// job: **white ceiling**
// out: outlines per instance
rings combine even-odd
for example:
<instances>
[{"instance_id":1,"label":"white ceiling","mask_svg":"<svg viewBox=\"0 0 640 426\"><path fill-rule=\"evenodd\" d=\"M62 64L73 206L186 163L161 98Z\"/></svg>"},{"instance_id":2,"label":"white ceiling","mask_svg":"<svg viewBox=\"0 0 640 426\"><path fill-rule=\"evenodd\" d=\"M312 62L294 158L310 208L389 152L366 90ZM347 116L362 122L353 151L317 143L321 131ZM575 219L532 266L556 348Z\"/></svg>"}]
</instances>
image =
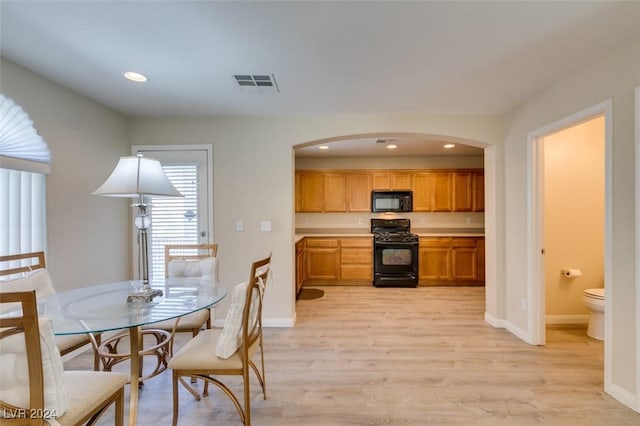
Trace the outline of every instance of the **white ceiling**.
<instances>
[{"instance_id":1,"label":"white ceiling","mask_svg":"<svg viewBox=\"0 0 640 426\"><path fill-rule=\"evenodd\" d=\"M340 2L312 1L277 2L267 1L10 1L0 0L0 47L2 56L131 117L291 116L298 115L401 114L502 114L564 76L603 55L629 38L640 36L640 2L594 1L344 1ZM274 74L280 93L255 93L241 90L234 81L233 74ZM139 71L150 77L148 83L136 84L122 78L123 71Z\"/></svg>"}]
</instances>

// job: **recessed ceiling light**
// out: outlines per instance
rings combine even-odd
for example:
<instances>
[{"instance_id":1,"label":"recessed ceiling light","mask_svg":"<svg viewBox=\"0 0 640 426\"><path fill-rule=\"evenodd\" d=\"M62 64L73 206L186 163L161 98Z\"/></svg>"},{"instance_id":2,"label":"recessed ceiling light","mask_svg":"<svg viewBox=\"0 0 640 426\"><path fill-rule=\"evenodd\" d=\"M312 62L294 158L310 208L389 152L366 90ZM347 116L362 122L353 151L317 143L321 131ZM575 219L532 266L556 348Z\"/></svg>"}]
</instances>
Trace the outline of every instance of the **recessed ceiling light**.
<instances>
[{"instance_id":1,"label":"recessed ceiling light","mask_svg":"<svg viewBox=\"0 0 640 426\"><path fill-rule=\"evenodd\" d=\"M128 71L123 74L125 78L126 78L131 81L138 82L145 82L149 79L144 75L136 72Z\"/></svg>"},{"instance_id":2,"label":"recessed ceiling light","mask_svg":"<svg viewBox=\"0 0 640 426\"><path fill-rule=\"evenodd\" d=\"M318 149L323 150L328 150L329 148L329 146L325 145L322 145L318 146Z\"/></svg>"},{"instance_id":3,"label":"recessed ceiling light","mask_svg":"<svg viewBox=\"0 0 640 426\"><path fill-rule=\"evenodd\" d=\"M397 145L393 144L390 144L386 145L386 148L389 149L396 149L397 147Z\"/></svg>"},{"instance_id":4,"label":"recessed ceiling light","mask_svg":"<svg viewBox=\"0 0 640 426\"><path fill-rule=\"evenodd\" d=\"M446 149L450 149L455 147L455 144L449 143L447 144L445 144L444 147Z\"/></svg>"}]
</instances>

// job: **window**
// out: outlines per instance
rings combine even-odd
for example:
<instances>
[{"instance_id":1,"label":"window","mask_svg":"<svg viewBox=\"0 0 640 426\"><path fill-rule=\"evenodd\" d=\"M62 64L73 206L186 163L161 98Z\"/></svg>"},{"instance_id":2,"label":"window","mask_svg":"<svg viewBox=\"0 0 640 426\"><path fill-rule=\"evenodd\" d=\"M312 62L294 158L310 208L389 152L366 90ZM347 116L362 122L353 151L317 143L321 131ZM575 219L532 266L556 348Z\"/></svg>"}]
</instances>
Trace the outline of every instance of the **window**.
<instances>
[{"instance_id":1,"label":"window","mask_svg":"<svg viewBox=\"0 0 640 426\"><path fill-rule=\"evenodd\" d=\"M26 113L10 99L0 94L0 120L3 132L0 141L0 255L24 253L35 251L44 251L46 247L46 176L49 172L51 159L49 150Z\"/></svg>"},{"instance_id":2,"label":"window","mask_svg":"<svg viewBox=\"0 0 640 426\"><path fill-rule=\"evenodd\" d=\"M198 195L198 165L184 165L178 165L162 166L165 173L176 189L183 194L185 198L153 198L151 210L151 266L150 277L165 277L164 246L168 244L198 244L199 240Z\"/></svg>"}]
</instances>

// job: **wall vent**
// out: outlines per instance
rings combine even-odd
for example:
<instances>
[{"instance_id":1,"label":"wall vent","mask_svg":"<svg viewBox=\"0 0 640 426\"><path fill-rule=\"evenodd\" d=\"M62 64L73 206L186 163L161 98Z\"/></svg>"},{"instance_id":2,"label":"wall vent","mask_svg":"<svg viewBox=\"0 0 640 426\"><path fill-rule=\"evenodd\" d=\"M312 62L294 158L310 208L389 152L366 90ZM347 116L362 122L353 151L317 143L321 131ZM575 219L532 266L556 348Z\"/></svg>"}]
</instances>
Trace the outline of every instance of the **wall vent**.
<instances>
[{"instance_id":1,"label":"wall vent","mask_svg":"<svg viewBox=\"0 0 640 426\"><path fill-rule=\"evenodd\" d=\"M279 88L273 74L237 74L233 77L242 91L262 93L279 93Z\"/></svg>"}]
</instances>

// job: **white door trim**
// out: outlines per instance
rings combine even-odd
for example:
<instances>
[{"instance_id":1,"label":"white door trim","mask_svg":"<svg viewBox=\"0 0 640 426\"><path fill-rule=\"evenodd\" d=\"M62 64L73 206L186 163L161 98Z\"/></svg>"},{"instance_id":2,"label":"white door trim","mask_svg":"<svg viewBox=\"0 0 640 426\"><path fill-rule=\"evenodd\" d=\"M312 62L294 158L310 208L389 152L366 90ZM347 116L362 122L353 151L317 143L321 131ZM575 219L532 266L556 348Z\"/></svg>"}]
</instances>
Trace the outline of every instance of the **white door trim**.
<instances>
[{"instance_id":1,"label":"white door trim","mask_svg":"<svg viewBox=\"0 0 640 426\"><path fill-rule=\"evenodd\" d=\"M636 293L636 305L635 310L636 316L635 320L636 328L636 360L635 364L636 380L636 399L635 410L640 412L640 86L635 88L635 185L636 191L635 204L636 222L635 226L636 230L635 246L636 260L636 269L635 273L636 279L635 283ZM609 309L606 305L604 309Z\"/></svg>"},{"instance_id":2,"label":"white door trim","mask_svg":"<svg viewBox=\"0 0 640 426\"><path fill-rule=\"evenodd\" d=\"M527 173L528 185L528 239L529 243L527 263L528 267L527 298L529 344L545 345L545 305L544 260L541 252L544 248L543 166L543 156L542 139L546 136L588 120L599 115L604 115L605 121L605 311L612 312L612 293L616 284L612 281L612 210L613 176L612 100L610 99L528 133L528 169ZM612 384L612 339L608 337L605 341L604 384L606 389ZM613 336L613 315L605 315L605 336Z\"/></svg>"}]
</instances>

